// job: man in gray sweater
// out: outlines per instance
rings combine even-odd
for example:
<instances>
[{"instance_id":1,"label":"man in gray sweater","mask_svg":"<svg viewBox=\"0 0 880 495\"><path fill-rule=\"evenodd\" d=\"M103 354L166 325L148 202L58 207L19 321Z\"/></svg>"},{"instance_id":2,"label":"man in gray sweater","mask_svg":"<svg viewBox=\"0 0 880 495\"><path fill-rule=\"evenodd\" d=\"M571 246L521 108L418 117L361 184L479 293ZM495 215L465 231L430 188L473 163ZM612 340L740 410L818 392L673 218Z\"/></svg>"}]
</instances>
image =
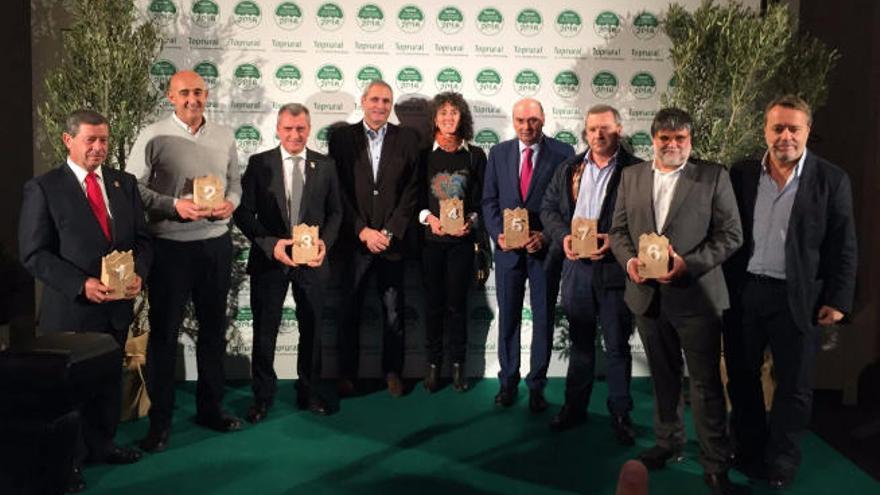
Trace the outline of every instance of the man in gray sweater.
<instances>
[{"instance_id":1,"label":"man in gray sweater","mask_svg":"<svg viewBox=\"0 0 880 495\"><path fill-rule=\"evenodd\" d=\"M227 415L222 409L227 298L231 278L232 246L228 220L239 203L241 192L238 161L233 131L206 119L204 113L208 92L204 81L196 72L180 71L171 78L167 95L174 108L174 114L142 130L128 158L127 170L137 177L141 196L147 212L149 229L155 237L154 260L150 275L149 350L147 358L147 388L152 401L149 432L139 445L147 452L158 452L167 448L175 396L174 377L179 329L187 302L192 299L198 324L197 356L198 382L196 394L197 408L196 422L204 426L222 432L238 430L241 424L240 419ZM216 207L197 206L193 198L193 179L208 175L220 178L226 199Z\"/></svg>"}]
</instances>

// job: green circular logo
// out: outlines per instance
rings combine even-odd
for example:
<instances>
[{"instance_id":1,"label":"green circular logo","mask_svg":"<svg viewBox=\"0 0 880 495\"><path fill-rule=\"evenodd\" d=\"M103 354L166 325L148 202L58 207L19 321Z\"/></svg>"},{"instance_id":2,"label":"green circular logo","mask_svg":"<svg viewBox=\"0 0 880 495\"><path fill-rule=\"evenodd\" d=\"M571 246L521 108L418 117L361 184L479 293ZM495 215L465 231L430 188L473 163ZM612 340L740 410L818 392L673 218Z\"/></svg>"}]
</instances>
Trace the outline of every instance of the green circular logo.
<instances>
[{"instance_id":1,"label":"green circular logo","mask_svg":"<svg viewBox=\"0 0 880 495\"><path fill-rule=\"evenodd\" d=\"M200 75L205 82L207 89L214 89L219 81L219 70L216 64L209 60L204 60L193 66L193 71Z\"/></svg>"},{"instance_id":2,"label":"green circular logo","mask_svg":"<svg viewBox=\"0 0 880 495\"><path fill-rule=\"evenodd\" d=\"M147 9L147 13L150 19L154 21L161 26L165 26L169 25L175 21L177 17L177 8L172 0L152 0Z\"/></svg>"},{"instance_id":3,"label":"green circular logo","mask_svg":"<svg viewBox=\"0 0 880 495\"><path fill-rule=\"evenodd\" d=\"M542 30L543 24L543 20L541 14L536 10L532 8L527 8L522 10L517 14L515 26L517 31L524 36L535 36Z\"/></svg>"},{"instance_id":4,"label":"green circular logo","mask_svg":"<svg viewBox=\"0 0 880 495\"><path fill-rule=\"evenodd\" d=\"M418 92L422 88L423 82L423 77L420 71L414 67L409 66L401 68L396 77L397 88L403 93L406 94Z\"/></svg>"},{"instance_id":5,"label":"green circular logo","mask_svg":"<svg viewBox=\"0 0 880 495\"><path fill-rule=\"evenodd\" d=\"M515 91L522 96L532 96L536 94L540 88L541 84L541 80L537 72L531 69L523 69L516 74L513 84Z\"/></svg>"},{"instance_id":6,"label":"green circular logo","mask_svg":"<svg viewBox=\"0 0 880 495\"><path fill-rule=\"evenodd\" d=\"M648 132L642 131L638 131L631 135L628 139L635 155L643 159L648 160L653 156L652 139Z\"/></svg>"},{"instance_id":7,"label":"green circular logo","mask_svg":"<svg viewBox=\"0 0 880 495\"><path fill-rule=\"evenodd\" d=\"M448 35L454 34L461 30L464 24L464 15L457 7L451 6L444 7L438 12L436 20L438 26L441 32Z\"/></svg>"},{"instance_id":8,"label":"green circular logo","mask_svg":"<svg viewBox=\"0 0 880 495\"><path fill-rule=\"evenodd\" d=\"M252 322L253 318L252 308L246 306L242 306L238 308L236 313L235 320L238 322L246 323L247 322Z\"/></svg>"},{"instance_id":9,"label":"green circular logo","mask_svg":"<svg viewBox=\"0 0 880 495\"><path fill-rule=\"evenodd\" d=\"M335 31L342 27L344 23L344 14L342 8L338 5L331 2L322 4L317 10L316 15L316 23L322 30L329 31Z\"/></svg>"},{"instance_id":10,"label":"green circular logo","mask_svg":"<svg viewBox=\"0 0 880 495\"><path fill-rule=\"evenodd\" d=\"M580 14L572 10L567 9L560 12L555 19L555 28L560 35L564 37L574 37L581 31L583 24Z\"/></svg>"},{"instance_id":11,"label":"green circular logo","mask_svg":"<svg viewBox=\"0 0 880 495\"><path fill-rule=\"evenodd\" d=\"M343 87L344 79L343 72L335 65L331 64L325 64L316 70L316 84L322 92L334 92L338 91Z\"/></svg>"},{"instance_id":12,"label":"green circular logo","mask_svg":"<svg viewBox=\"0 0 880 495\"><path fill-rule=\"evenodd\" d=\"M502 86L502 79L499 72L491 68L484 68L478 72L474 80L476 91L480 94L486 96L491 96L497 94L500 90Z\"/></svg>"},{"instance_id":13,"label":"green circular logo","mask_svg":"<svg viewBox=\"0 0 880 495\"><path fill-rule=\"evenodd\" d=\"M597 97L604 99L611 98L617 94L619 87L619 81L615 74L608 71L600 71L594 75L591 84L593 94Z\"/></svg>"},{"instance_id":14,"label":"green circular logo","mask_svg":"<svg viewBox=\"0 0 880 495\"><path fill-rule=\"evenodd\" d=\"M232 19L233 23L242 28L247 29L251 29L259 25L261 18L261 11L259 5L253 1L249 0L245 0L240 2L234 7Z\"/></svg>"},{"instance_id":15,"label":"green circular logo","mask_svg":"<svg viewBox=\"0 0 880 495\"><path fill-rule=\"evenodd\" d=\"M554 78L553 85L554 90L558 96L565 98L571 98L576 96L579 92L580 82L579 78L575 72L570 70L565 70L558 73Z\"/></svg>"},{"instance_id":16,"label":"green circular logo","mask_svg":"<svg viewBox=\"0 0 880 495\"><path fill-rule=\"evenodd\" d=\"M463 85L463 78L461 74L457 69L450 67L445 67L438 72L435 78L435 86L438 92L461 92Z\"/></svg>"},{"instance_id":17,"label":"green circular logo","mask_svg":"<svg viewBox=\"0 0 880 495\"><path fill-rule=\"evenodd\" d=\"M553 137L558 140L562 142L570 145L574 147L578 145L578 139L575 133L571 131L566 129L562 129L556 133Z\"/></svg>"},{"instance_id":18,"label":"green circular logo","mask_svg":"<svg viewBox=\"0 0 880 495\"><path fill-rule=\"evenodd\" d=\"M330 125L322 127L315 135L315 140L317 149L322 152L326 152L328 148L329 144L329 135Z\"/></svg>"},{"instance_id":19,"label":"green circular logo","mask_svg":"<svg viewBox=\"0 0 880 495\"><path fill-rule=\"evenodd\" d=\"M425 21L425 17L423 11L418 7L412 4L403 6L398 12L397 17L397 24L400 30L406 33L415 33L422 29Z\"/></svg>"},{"instance_id":20,"label":"green circular logo","mask_svg":"<svg viewBox=\"0 0 880 495\"><path fill-rule=\"evenodd\" d=\"M246 124L237 128L234 133L237 149L244 153L252 153L256 151L261 142L261 133L254 125Z\"/></svg>"},{"instance_id":21,"label":"green circular logo","mask_svg":"<svg viewBox=\"0 0 880 495\"><path fill-rule=\"evenodd\" d=\"M369 3L362 6L358 11L356 17L356 22L361 29L366 32L374 32L380 30L384 25L385 20L384 13L378 5Z\"/></svg>"},{"instance_id":22,"label":"green circular logo","mask_svg":"<svg viewBox=\"0 0 880 495\"><path fill-rule=\"evenodd\" d=\"M636 38L643 40L654 38L659 30L659 20L654 14L644 11L635 16L632 23L632 29Z\"/></svg>"},{"instance_id":23,"label":"green circular logo","mask_svg":"<svg viewBox=\"0 0 880 495\"><path fill-rule=\"evenodd\" d=\"M167 89L171 77L177 72L177 68L171 61L164 59L160 59L151 65L149 72L150 79L155 88L163 92Z\"/></svg>"},{"instance_id":24,"label":"green circular logo","mask_svg":"<svg viewBox=\"0 0 880 495\"><path fill-rule=\"evenodd\" d=\"M384 80L381 70L377 67L372 65L367 65L359 69L356 75L356 84L359 90L363 91L373 80Z\"/></svg>"},{"instance_id":25,"label":"green circular logo","mask_svg":"<svg viewBox=\"0 0 880 495\"><path fill-rule=\"evenodd\" d=\"M487 154L492 147L500 142L500 136L492 129L488 128L484 128L477 131L474 137L474 143L483 149Z\"/></svg>"},{"instance_id":26,"label":"green circular logo","mask_svg":"<svg viewBox=\"0 0 880 495\"><path fill-rule=\"evenodd\" d=\"M301 8L295 3L287 1L278 4L274 12L275 23L282 29L290 31L297 29L303 23L303 13Z\"/></svg>"},{"instance_id":27,"label":"green circular logo","mask_svg":"<svg viewBox=\"0 0 880 495\"><path fill-rule=\"evenodd\" d=\"M218 22L220 13L219 5L213 1L209 0L196 0L192 5L190 14L192 22L197 26L203 28L209 28L213 26Z\"/></svg>"},{"instance_id":28,"label":"green circular logo","mask_svg":"<svg viewBox=\"0 0 880 495\"><path fill-rule=\"evenodd\" d=\"M277 88L285 92L292 92L297 90L301 87L303 78L301 70L296 66L292 64L282 64L275 70L274 77L274 81Z\"/></svg>"},{"instance_id":29,"label":"green circular logo","mask_svg":"<svg viewBox=\"0 0 880 495\"><path fill-rule=\"evenodd\" d=\"M502 30L504 21L503 14L496 8L492 7L488 7L481 10L478 14L476 20L477 29L484 35L494 35L498 33Z\"/></svg>"},{"instance_id":30,"label":"green circular logo","mask_svg":"<svg viewBox=\"0 0 880 495\"><path fill-rule=\"evenodd\" d=\"M633 96L639 99L646 99L652 97L656 92L656 80L649 72L638 72L630 79L630 90Z\"/></svg>"},{"instance_id":31,"label":"green circular logo","mask_svg":"<svg viewBox=\"0 0 880 495\"><path fill-rule=\"evenodd\" d=\"M295 321L296 321L295 308L286 306L282 308L281 319L285 324L289 325Z\"/></svg>"},{"instance_id":32,"label":"green circular logo","mask_svg":"<svg viewBox=\"0 0 880 495\"><path fill-rule=\"evenodd\" d=\"M259 69L255 64L249 63L245 63L237 66L234 71L233 76L233 82L235 86L244 91L251 91L259 87L261 82L261 73Z\"/></svg>"},{"instance_id":33,"label":"green circular logo","mask_svg":"<svg viewBox=\"0 0 880 495\"><path fill-rule=\"evenodd\" d=\"M594 31L601 37L607 40L616 37L620 31L621 27L621 19L616 13L609 11L603 11L595 18L594 25Z\"/></svg>"}]
</instances>

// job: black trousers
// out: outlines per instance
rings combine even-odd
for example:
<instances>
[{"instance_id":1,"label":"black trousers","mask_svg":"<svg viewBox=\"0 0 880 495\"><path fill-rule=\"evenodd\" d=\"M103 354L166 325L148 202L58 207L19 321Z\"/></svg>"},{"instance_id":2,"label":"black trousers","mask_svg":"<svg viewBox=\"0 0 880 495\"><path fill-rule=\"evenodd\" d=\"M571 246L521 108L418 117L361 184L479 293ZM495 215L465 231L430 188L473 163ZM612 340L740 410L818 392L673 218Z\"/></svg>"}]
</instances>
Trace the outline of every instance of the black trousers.
<instances>
[{"instance_id":1,"label":"black trousers","mask_svg":"<svg viewBox=\"0 0 880 495\"><path fill-rule=\"evenodd\" d=\"M151 327L148 343L146 382L152 403L149 415L152 426L167 429L171 424L175 398L174 379L179 332L187 302L192 299L198 326L198 334L196 346L198 377L196 395L197 416L210 417L222 414L222 401L224 393L224 376L223 361L226 349L227 309L227 297L230 285L232 256L231 236L227 233L217 238L184 242L161 239L153 240L154 258L149 281L149 319Z\"/></svg>"},{"instance_id":2,"label":"black trousers","mask_svg":"<svg viewBox=\"0 0 880 495\"><path fill-rule=\"evenodd\" d=\"M289 287L292 287L299 335L297 369L300 389L312 393L318 393L321 376L321 328L323 305L323 283L321 269L299 267L287 270L275 269L252 275L250 300L254 320L252 358L252 388L255 400L272 403L277 389L277 375L274 368L274 362L278 330L281 322L283 303Z\"/></svg>"},{"instance_id":3,"label":"black trousers","mask_svg":"<svg viewBox=\"0 0 880 495\"><path fill-rule=\"evenodd\" d=\"M401 374L403 369L405 329L404 320L404 275L405 265L403 260L390 260L377 256L356 252L352 256L342 273L343 300L338 328L338 343L340 376L349 379L355 379L358 373L359 363L361 314L368 280L371 276L375 276L377 293L381 303L383 328L382 345L382 370L385 375L392 373Z\"/></svg>"},{"instance_id":4,"label":"black trousers","mask_svg":"<svg viewBox=\"0 0 880 495\"><path fill-rule=\"evenodd\" d=\"M464 363L466 358L467 326L467 317L466 313L468 290L473 280L474 243L469 240L451 242L425 241L422 252L423 280L425 289L426 341L427 362L439 366L442 362L444 328L448 335L451 360L455 363Z\"/></svg>"},{"instance_id":5,"label":"black trousers","mask_svg":"<svg viewBox=\"0 0 880 495\"><path fill-rule=\"evenodd\" d=\"M772 471L791 476L795 474L801 462L800 439L810 423L813 389L812 375L821 338L820 330L814 327L805 333L795 325L787 299L786 283L782 280L775 281L764 278L749 278L738 302L726 320L725 335L725 355L729 379L728 390L732 405L731 424L738 454L748 461L764 461ZM777 385L769 417L765 410L760 373L765 351L768 345L773 356L774 375Z\"/></svg>"},{"instance_id":6,"label":"black trousers","mask_svg":"<svg viewBox=\"0 0 880 495\"><path fill-rule=\"evenodd\" d=\"M726 472L730 451L726 430L726 408L720 376L721 316L710 312L683 314L666 310L659 299L646 314L636 316L637 326L646 351L653 384L655 400L654 429L656 444L668 448L681 448L686 440L683 417L684 402L682 392L683 364L682 355L683 351L689 373L690 395L694 423L700 447L700 462L707 473Z\"/></svg>"}]
</instances>

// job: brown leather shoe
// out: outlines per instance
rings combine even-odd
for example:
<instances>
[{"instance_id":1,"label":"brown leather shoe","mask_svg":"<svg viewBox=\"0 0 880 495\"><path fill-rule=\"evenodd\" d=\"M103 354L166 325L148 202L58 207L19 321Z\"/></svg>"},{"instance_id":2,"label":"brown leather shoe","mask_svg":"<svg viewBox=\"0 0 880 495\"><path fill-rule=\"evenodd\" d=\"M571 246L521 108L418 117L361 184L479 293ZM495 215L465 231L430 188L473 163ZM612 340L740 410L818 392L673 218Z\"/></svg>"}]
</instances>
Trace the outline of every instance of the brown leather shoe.
<instances>
[{"instance_id":1,"label":"brown leather shoe","mask_svg":"<svg viewBox=\"0 0 880 495\"><path fill-rule=\"evenodd\" d=\"M436 392L439 388L439 366L435 364L429 364L426 370L426 374L423 383L425 389L430 393Z\"/></svg>"},{"instance_id":2,"label":"brown leather shoe","mask_svg":"<svg viewBox=\"0 0 880 495\"><path fill-rule=\"evenodd\" d=\"M399 376L395 373L389 373L386 377L386 381L388 390L391 396L397 398L401 397L404 392L404 387L402 382Z\"/></svg>"}]
</instances>

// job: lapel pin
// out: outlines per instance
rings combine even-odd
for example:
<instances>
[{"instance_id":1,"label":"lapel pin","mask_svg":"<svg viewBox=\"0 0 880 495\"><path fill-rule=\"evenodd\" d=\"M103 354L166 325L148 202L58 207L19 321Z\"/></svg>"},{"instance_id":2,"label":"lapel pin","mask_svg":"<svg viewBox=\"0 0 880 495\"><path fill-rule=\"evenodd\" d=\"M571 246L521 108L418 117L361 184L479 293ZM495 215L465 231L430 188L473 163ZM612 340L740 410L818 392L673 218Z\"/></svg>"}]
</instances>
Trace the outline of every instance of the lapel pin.
<instances>
[{"instance_id":1,"label":"lapel pin","mask_svg":"<svg viewBox=\"0 0 880 495\"><path fill-rule=\"evenodd\" d=\"M119 182L116 180L114 180L114 187L119 188L120 186Z\"/></svg>"},{"instance_id":2,"label":"lapel pin","mask_svg":"<svg viewBox=\"0 0 880 495\"><path fill-rule=\"evenodd\" d=\"M314 169L315 167L315 162L313 161L309 161L309 164L310 168Z\"/></svg>"}]
</instances>

